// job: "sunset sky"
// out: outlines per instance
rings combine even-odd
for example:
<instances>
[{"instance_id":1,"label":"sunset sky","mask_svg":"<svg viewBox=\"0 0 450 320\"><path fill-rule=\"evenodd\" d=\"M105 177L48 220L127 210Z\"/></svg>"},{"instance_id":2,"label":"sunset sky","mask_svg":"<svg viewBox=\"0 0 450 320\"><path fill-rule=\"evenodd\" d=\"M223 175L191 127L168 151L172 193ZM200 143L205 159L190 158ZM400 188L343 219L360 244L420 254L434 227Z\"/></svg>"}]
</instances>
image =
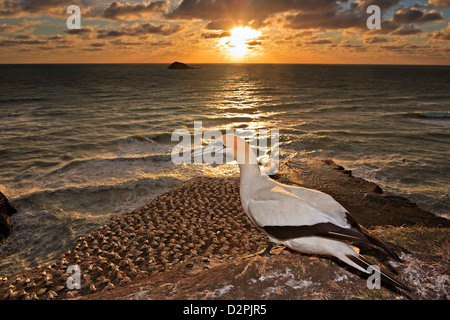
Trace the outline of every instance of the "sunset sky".
<instances>
[{"instance_id":1,"label":"sunset sky","mask_svg":"<svg viewBox=\"0 0 450 320\"><path fill-rule=\"evenodd\" d=\"M175 61L191 63L339 63L388 64L450 64L450 0L351 0L347 1L323 0L205 0L118 1L96 0L0 0L0 63L169 63ZM382 10L381 30L369 30L366 25L368 5L377 4ZM66 25L68 5L78 5L82 10L81 30L69 30Z\"/></svg>"}]
</instances>

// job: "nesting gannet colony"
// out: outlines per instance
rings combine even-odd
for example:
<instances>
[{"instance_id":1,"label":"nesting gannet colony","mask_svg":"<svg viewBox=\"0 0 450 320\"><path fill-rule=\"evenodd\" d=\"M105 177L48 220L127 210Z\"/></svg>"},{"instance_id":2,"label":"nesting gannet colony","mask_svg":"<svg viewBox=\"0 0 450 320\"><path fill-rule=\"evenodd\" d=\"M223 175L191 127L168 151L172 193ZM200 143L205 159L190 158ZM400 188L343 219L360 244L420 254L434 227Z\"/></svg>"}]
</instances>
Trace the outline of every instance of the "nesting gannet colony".
<instances>
[{"instance_id":1,"label":"nesting gannet colony","mask_svg":"<svg viewBox=\"0 0 450 320\"><path fill-rule=\"evenodd\" d=\"M239 183L225 179L201 177L193 179L156 198L147 205L129 213L117 215L107 224L95 231L79 239L73 247L52 264L32 269L13 275L0 275L0 298L5 299L65 299L113 288L129 283L133 280L150 276L154 273L166 271L179 267L192 267L201 258L226 259L246 255L264 247L267 243L265 237L249 223L239 199ZM79 265L81 277L81 290L68 290L67 285L68 274L66 269L71 265Z\"/></svg>"}]
</instances>

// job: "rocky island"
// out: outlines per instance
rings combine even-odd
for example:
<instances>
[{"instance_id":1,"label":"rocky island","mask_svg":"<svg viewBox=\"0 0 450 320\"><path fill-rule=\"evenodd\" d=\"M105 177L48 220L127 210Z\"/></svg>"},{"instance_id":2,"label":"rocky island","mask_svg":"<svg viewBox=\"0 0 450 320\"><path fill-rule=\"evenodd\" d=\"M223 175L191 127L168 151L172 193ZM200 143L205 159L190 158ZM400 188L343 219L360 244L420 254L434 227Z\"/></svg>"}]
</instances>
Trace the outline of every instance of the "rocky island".
<instances>
[{"instance_id":1,"label":"rocky island","mask_svg":"<svg viewBox=\"0 0 450 320\"><path fill-rule=\"evenodd\" d=\"M184 63L178 62L174 62L167 68L170 69L196 69L194 68L193 68Z\"/></svg>"}]
</instances>

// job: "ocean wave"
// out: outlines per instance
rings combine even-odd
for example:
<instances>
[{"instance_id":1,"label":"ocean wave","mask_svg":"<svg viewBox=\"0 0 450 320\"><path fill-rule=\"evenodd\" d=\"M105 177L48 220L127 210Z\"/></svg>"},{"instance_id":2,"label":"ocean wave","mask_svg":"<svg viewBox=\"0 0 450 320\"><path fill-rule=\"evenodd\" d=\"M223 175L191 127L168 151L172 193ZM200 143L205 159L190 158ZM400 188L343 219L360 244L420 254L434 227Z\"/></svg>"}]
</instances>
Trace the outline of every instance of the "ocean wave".
<instances>
[{"instance_id":1,"label":"ocean wave","mask_svg":"<svg viewBox=\"0 0 450 320\"><path fill-rule=\"evenodd\" d=\"M143 156L139 155L135 155L111 158L99 158L81 159L73 160L69 162L60 168L54 170L48 173L48 175L52 175L57 174L64 173L77 168L84 168L88 169L99 168L112 165L117 171L122 164L128 166L132 165L134 161L135 162L144 162L153 164L162 163L171 163L171 154L152 154Z\"/></svg>"},{"instance_id":2,"label":"ocean wave","mask_svg":"<svg viewBox=\"0 0 450 320\"><path fill-rule=\"evenodd\" d=\"M406 113L402 114L403 116L410 117L420 118L431 119L450 119L450 112L409 112L411 113Z\"/></svg>"},{"instance_id":3,"label":"ocean wave","mask_svg":"<svg viewBox=\"0 0 450 320\"><path fill-rule=\"evenodd\" d=\"M157 176L153 177L147 177L134 179L120 182L120 183L96 185L79 186L73 185L65 185L61 187L53 188L34 188L27 193L15 198L10 199L15 204L19 204L20 209L20 203L26 203L28 204L33 201L41 202L43 199L47 199L49 197L56 198L61 197L69 199L72 203L74 199L66 198L69 195L75 197L82 195L92 196L98 200L98 194L114 192L115 194L115 198L117 198L117 192L124 191L129 191L136 192L137 188L150 190L155 193L161 193L161 190L169 189L176 185L180 184L184 181L176 177L168 176Z\"/></svg>"},{"instance_id":4,"label":"ocean wave","mask_svg":"<svg viewBox=\"0 0 450 320\"><path fill-rule=\"evenodd\" d=\"M126 138L122 138L115 141L120 142L135 142L133 141L142 142L151 143L155 143L156 141L151 139L151 136L150 136L142 134L138 135L134 135Z\"/></svg>"},{"instance_id":5,"label":"ocean wave","mask_svg":"<svg viewBox=\"0 0 450 320\"><path fill-rule=\"evenodd\" d=\"M48 100L45 98L41 98L33 97L31 98L14 98L0 99L0 104L12 104L17 103L34 102L40 102Z\"/></svg>"},{"instance_id":6,"label":"ocean wave","mask_svg":"<svg viewBox=\"0 0 450 320\"><path fill-rule=\"evenodd\" d=\"M14 231L10 236L9 240L0 246L0 273L13 273L23 268L47 263L53 261L59 254L64 252L73 245L77 237L88 233L102 225L113 215L134 210L144 205L157 196L183 183L181 179L166 175L144 178L126 181L117 184L81 187L67 186L56 189L35 189L19 197L11 198L11 203L19 212L11 217L14 224Z\"/></svg>"},{"instance_id":7,"label":"ocean wave","mask_svg":"<svg viewBox=\"0 0 450 320\"><path fill-rule=\"evenodd\" d=\"M312 112L318 112L337 111L352 111L362 109L367 107L363 105L351 105L345 104L347 105L339 105L327 106L319 107L315 109L312 110Z\"/></svg>"},{"instance_id":8,"label":"ocean wave","mask_svg":"<svg viewBox=\"0 0 450 320\"><path fill-rule=\"evenodd\" d=\"M161 132L163 133L141 134L134 135L124 138L119 139L115 142L121 143L122 142L141 142L153 144L153 143L168 144L172 144L175 142L171 141L172 133L166 132Z\"/></svg>"},{"instance_id":9,"label":"ocean wave","mask_svg":"<svg viewBox=\"0 0 450 320\"><path fill-rule=\"evenodd\" d=\"M304 111L309 111L309 108L312 108L313 106L307 103L295 102L291 103L283 103L269 104L263 105L258 107L258 110L263 111L267 110L272 112L275 111L279 112L282 111L291 111L293 110L301 112Z\"/></svg>"}]
</instances>

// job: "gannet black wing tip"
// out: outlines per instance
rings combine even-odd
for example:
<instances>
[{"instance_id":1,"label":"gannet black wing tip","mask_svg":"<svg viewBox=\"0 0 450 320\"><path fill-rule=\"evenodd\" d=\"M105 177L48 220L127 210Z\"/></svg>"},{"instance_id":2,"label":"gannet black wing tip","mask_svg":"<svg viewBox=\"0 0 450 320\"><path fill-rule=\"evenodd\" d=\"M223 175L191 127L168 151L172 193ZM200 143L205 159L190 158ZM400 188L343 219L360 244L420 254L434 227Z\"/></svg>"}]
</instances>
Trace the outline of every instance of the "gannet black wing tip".
<instances>
[{"instance_id":1,"label":"gannet black wing tip","mask_svg":"<svg viewBox=\"0 0 450 320\"><path fill-rule=\"evenodd\" d=\"M360 232L367 240L371 242L371 244L382 248L395 260L399 262L403 262L400 258L393 250L407 253L411 253L409 251L399 246L389 242L373 234L368 230L357 222L354 218L350 213L346 212L345 216L348 222L352 228Z\"/></svg>"}]
</instances>

